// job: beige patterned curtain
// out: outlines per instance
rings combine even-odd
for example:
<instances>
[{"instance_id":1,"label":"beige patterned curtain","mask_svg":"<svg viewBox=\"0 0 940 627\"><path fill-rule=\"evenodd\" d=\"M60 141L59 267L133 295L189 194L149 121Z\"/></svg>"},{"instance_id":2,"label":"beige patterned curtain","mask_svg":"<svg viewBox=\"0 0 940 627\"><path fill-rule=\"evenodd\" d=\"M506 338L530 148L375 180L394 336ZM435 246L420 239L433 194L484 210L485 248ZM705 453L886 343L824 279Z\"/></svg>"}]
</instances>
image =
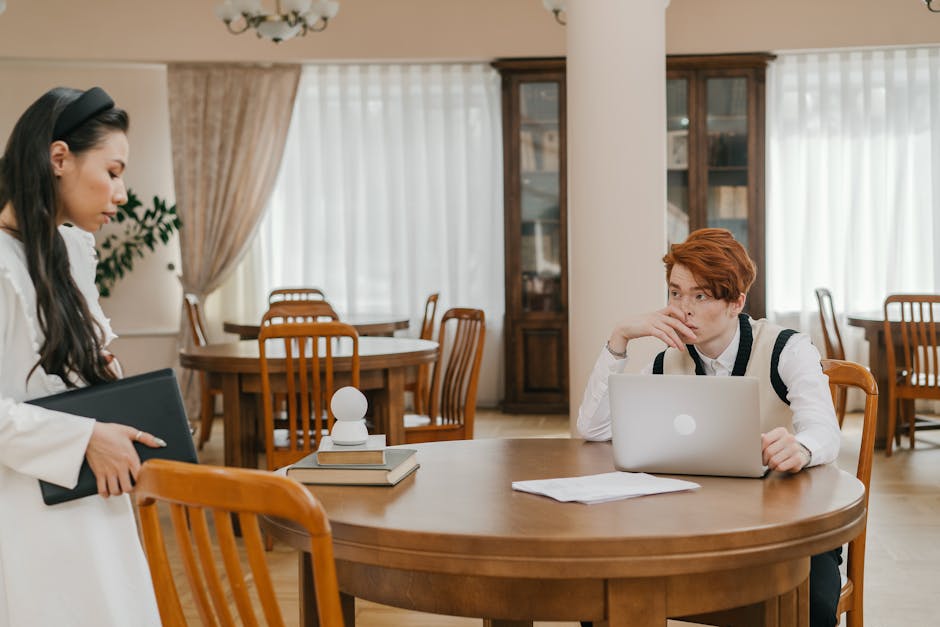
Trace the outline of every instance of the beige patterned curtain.
<instances>
[{"instance_id":1,"label":"beige patterned curtain","mask_svg":"<svg viewBox=\"0 0 940 627\"><path fill-rule=\"evenodd\" d=\"M168 90L176 200L183 227L180 233L183 289L203 297L218 287L244 253L259 222L279 169L301 70L299 65L250 66L213 64L171 64L168 68Z\"/></svg>"},{"instance_id":2,"label":"beige patterned curtain","mask_svg":"<svg viewBox=\"0 0 940 627\"><path fill-rule=\"evenodd\" d=\"M183 226L180 232L182 285L184 292L194 293L202 300L219 286L244 254L261 219L280 166L301 70L300 65L169 64L167 77L176 202ZM187 319L181 319L180 345L191 344ZM193 397L193 385L188 385L187 400Z\"/></svg>"}]
</instances>

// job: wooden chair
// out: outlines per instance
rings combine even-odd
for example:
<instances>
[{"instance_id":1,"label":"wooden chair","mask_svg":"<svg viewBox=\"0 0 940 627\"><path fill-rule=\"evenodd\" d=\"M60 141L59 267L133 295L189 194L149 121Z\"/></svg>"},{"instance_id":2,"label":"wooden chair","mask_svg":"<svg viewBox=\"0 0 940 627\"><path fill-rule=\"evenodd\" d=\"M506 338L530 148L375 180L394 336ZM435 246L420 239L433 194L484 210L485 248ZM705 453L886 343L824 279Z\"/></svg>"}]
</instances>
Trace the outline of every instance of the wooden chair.
<instances>
[{"instance_id":1,"label":"wooden chair","mask_svg":"<svg viewBox=\"0 0 940 627\"><path fill-rule=\"evenodd\" d=\"M897 418L900 409L905 414L910 446L915 447L915 430L940 428L940 421L916 418L913 405L914 399L927 399L940 400L940 343L938 339L938 326L940 322L940 295L924 294L898 294L888 296L884 302L883 314L888 368L888 404L889 410L887 423L886 456L892 456L894 442L900 445L900 431Z\"/></svg>"},{"instance_id":2,"label":"wooden chair","mask_svg":"<svg viewBox=\"0 0 940 627\"><path fill-rule=\"evenodd\" d=\"M148 561L162 623L166 627L182 627L187 625L167 551L158 511L158 502L167 503L185 578L183 594L191 594L202 625L236 625L252 625L283 625L287 623L278 604L264 551L258 516L265 515L291 520L300 524L310 536L310 549L319 625L327 627L343 627L343 621L328 518L320 504L303 485L283 477L255 470L199 465L157 459L148 461L142 466L134 492L140 515L142 538ZM237 514L242 540L236 539L232 520ZM206 513L211 513L211 524Z\"/></svg>"},{"instance_id":3,"label":"wooden chair","mask_svg":"<svg viewBox=\"0 0 940 627\"><path fill-rule=\"evenodd\" d=\"M865 393L865 403L859 453L856 469L856 477L865 487L865 501L867 513L870 490L870 484L877 419L878 395L877 385L873 376L868 369L854 362L827 359L821 361L824 372L828 377L835 398L835 388L855 387ZM843 584L837 610L837 617L845 612L847 627L863 627L863 593L866 531L867 525L865 530L848 544L847 569L847 577Z\"/></svg>"},{"instance_id":4,"label":"wooden chair","mask_svg":"<svg viewBox=\"0 0 940 627\"><path fill-rule=\"evenodd\" d=\"M268 301L270 305L276 302L293 301L325 300L325 295L323 291L317 288L280 288L272 290L269 294Z\"/></svg>"},{"instance_id":5,"label":"wooden chair","mask_svg":"<svg viewBox=\"0 0 940 627\"><path fill-rule=\"evenodd\" d=\"M312 300L294 301L286 300L276 302L270 305L262 318L262 326L269 322L309 322L330 320L339 321L339 316L328 302L324 300Z\"/></svg>"},{"instance_id":6,"label":"wooden chair","mask_svg":"<svg viewBox=\"0 0 940 627\"><path fill-rule=\"evenodd\" d=\"M837 318L834 309L832 296L828 288L816 288L815 295L817 300L827 359L845 360L845 353ZM843 422L846 409L847 391L846 387L839 387L836 393L837 395L833 400L840 427Z\"/></svg>"},{"instance_id":7,"label":"wooden chair","mask_svg":"<svg viewBox=\"0 0 940 627\"><path fill-rule=\"evenodd\" d=\"M198 372L201 390L200 421L198 441L198 449L201 450L210 437L215 414L215 398L222 395L222 388L210 388L206 372ZM203 321L200 302L196 295L188 293L183 296L188 318L194 346L204 346L208 343Z\"/></svg>"},{"instance_id":8,"label":"wooden chair","mask_svg":"<svg viewBox=\"0 0 940 627\"><path fill-rule=\"evenodd\" d=\"M429 390L429 367L426 363L418 366L416 382L406 384L405 390L413 394L415 414L423 414L427 411ZM433 336L433 329L439 295L439 293L433 293L428 296L425 305L424 314L419 339L431 340Z\"/></svg>"},{"instance_id":9,"label":"wooden chair","mask_svg":"<svg viewBox=\"0 0 940 627\"><path fill-rule=\"evenodd\" d=\"M317 322L268 323L261 326L258 340L267 468L271 470L293 463L315 450L318 446L324 427L331 428L334 419L328 404L334 392L334 341L347 336L352 341L352 386L359 388L359 366L358 335L354 327L342 322ZM274 353L285 358L284 383L274 387L267 358L269 351L274 345L281 348ZM275 429L279 421L287 430L286 442L275 442ZM279 415L282 406L286 407L286 414L282 419Z\"/></svg>"},{"instance_id":10,"label":"wooden chair","mask_svg":"<svg viewBox=\"0 0 940 627\"><path fill-rule=\"evenodd\" d=\"M432 378L428 415L405 415L405 439L407 443L461 439L472 439L478 379L485 339L485 323L484 312L478 309L454 308L444 313L440 324L438 336L440 347ZM446 352L447 356L446 365L443 358ZM449 326L453 328L448 336Z\"/></svg>"}]
</instances>

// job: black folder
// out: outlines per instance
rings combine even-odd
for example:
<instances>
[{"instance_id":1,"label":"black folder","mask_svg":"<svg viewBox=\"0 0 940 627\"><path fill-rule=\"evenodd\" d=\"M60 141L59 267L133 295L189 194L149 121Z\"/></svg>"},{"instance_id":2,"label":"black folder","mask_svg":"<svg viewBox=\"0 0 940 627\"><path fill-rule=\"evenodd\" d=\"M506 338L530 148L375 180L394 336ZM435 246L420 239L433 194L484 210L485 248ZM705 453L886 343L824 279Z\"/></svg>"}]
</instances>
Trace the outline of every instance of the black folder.
<instances>
[{"instance_id":1,"label":"black folder","mask_svg":"<svg viewBox=\"0 0 940 627\"><path fill-rule=\"evenodd\" d=\"M172 369L167 368L106 383L77 389L28 401L28 403L54 410L95 419L102 422L113 422L125 424L163 439L168 445L164 448L154 448L135 442L134 445L142 462L152 458L158 458L197 463L197 458L192 436L176 377ZM71 489L40 480L40 486L44 503L52 505L97 494L96 478L86 460L82 465L76 487Z\"/></svg>"}]
</instances>

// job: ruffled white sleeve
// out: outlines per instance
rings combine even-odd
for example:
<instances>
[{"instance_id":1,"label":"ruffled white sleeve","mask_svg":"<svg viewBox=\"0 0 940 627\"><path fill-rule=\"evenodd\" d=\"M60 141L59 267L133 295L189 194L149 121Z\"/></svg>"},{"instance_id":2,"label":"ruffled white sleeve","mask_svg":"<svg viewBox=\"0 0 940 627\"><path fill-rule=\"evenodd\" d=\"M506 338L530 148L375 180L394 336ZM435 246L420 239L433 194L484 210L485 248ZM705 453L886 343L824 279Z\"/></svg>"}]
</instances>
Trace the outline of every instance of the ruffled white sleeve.
<instances>
[{"instance_id":1,"label":"ruffled white sleeve","mask_svg":"<svg viewBox=\"0 0 940 627\"><path fill-rule=\"evenodd\" d=\"M20 297L8 276L0 271L0 464L17 472L70 488L76 484L95 420L52 411L17 401L27 395L26 381L31 362L35 356L27 327L31 322L18 312ZM40 371L33 371L33 381L48 376Z\"/></svg>"},{"instance_id":2,"label":"ruffled white sleeve","mask_svg":"<svg viewBox=\"0 0 940 627\"><path fill-rule=\"evenodd\" d=\"M101 339L102 347L106 346L117 337L111 328L110 319L106 317L99 303L99 294L95 281L96 270L98 261L95 246L94 236L90 233L76 227L60 226L59 230L67 246L72 274L74 279L86 301L92 315L101 326L104 335Z\"/></svg>"}]
</instances>

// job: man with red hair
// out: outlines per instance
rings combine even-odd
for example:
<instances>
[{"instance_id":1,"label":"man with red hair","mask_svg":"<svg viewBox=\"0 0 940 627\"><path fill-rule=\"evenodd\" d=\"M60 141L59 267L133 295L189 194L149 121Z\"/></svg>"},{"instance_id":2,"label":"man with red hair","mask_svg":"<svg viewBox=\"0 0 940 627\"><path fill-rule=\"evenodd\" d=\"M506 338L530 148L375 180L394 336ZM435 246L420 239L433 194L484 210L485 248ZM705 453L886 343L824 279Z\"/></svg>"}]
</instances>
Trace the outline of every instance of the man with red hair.
<instances>
[{"instance_id":1,"label":"man with red hair","mask_svg":"<svg viewBox=\"0 0 940 627\"><path fill-rule=\"evenodd\" d=\"M755 320L743 313L747 294L756 276L756 267L744 249L726 229L708 228L692 232L684 243L674 244L664 257L669 303L663 309L623 320L615 326L599 356L586 387L577 422L578 432L587 440L608 440L612 436L607 384L609 374L622 371L628 360L628 344L633 338L656 337L667 346L643 372L647 374L693 374L711 376L753 376L760 380L760 407L762 423L770 425L792 425L792 429L779 426L765 431L761 443L764 462L771 470L794 473L810 466L834 462L839 451L840 437L827 379L821 370L820 355L807 336L763 320ZM811 627L832 627L837 624L836 609L841 588L838 566L841 561L841 548L811 558L810 597Z\"/></svg>"}]
</instances>

